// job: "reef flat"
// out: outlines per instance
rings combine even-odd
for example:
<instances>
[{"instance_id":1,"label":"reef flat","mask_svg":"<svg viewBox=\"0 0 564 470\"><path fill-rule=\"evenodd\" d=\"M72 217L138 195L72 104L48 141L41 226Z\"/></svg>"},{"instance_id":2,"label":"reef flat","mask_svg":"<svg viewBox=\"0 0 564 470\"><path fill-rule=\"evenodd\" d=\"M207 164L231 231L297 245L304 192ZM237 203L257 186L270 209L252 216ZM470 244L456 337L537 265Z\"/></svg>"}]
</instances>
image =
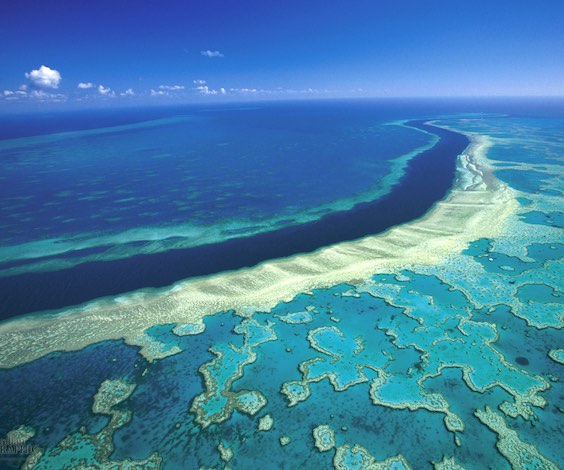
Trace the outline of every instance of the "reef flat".
<instances>
[{"instance_id":1,"label":"reef flat","mask_svg":"<svg viewBox=\"0 0 564 470\"><path fill-rule=\"evenodd\" d=\"M563 267L561 167L564 148L563 120L514 118L505 116L465 116L436 119L433 124L466 133L472 143L458 159L457 180L450 193L422 218L375 235L247 269L178 283L167 292L137 292L52 314L30 315L0 323L0 392L10 400L0 406L0 418L6 433L21 434L37 448L24 465L51 468L58 454L73 465L82 460L90 465L144 465L160 468L271 468L402 469L562 468L561 451L562 421ZM41 399L46 387L62 391L67 401Z\"/></svg>"}]
</instances>

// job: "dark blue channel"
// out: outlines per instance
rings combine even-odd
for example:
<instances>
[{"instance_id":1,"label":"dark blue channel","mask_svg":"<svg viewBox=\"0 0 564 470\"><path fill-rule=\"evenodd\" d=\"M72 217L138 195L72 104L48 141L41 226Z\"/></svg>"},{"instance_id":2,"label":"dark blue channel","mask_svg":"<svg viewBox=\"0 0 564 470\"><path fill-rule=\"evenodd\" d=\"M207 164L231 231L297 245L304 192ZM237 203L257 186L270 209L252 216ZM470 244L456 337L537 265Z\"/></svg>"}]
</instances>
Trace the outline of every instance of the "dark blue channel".
<instances>
[{"instance_id":1,"label":"dark blue channel","mask_svg":"<svg viewBox=\"0 0 564 470\"><path fill-rule=\"evenodd\" d=\"M386 196L372 202L358 204L350 210L326 214L319 220L255 235L187 249L172 250L155 254L139 255L124 259L86 263L62 271L27 273L0 279L0 320L31 312L66 307L102 297L116 295L142 288L164 287L182 279L213 274L253 266L263 261L313 251L322 247L378 233L396 225L405 223L421 217L438 201L442 199L454 182L457 156L465 149L469 142L465 135L426 124L422 121L410 121L408 125L437 135L440 140L431 148L411 159L405 173Z\"/></svg>"}]
</instances>

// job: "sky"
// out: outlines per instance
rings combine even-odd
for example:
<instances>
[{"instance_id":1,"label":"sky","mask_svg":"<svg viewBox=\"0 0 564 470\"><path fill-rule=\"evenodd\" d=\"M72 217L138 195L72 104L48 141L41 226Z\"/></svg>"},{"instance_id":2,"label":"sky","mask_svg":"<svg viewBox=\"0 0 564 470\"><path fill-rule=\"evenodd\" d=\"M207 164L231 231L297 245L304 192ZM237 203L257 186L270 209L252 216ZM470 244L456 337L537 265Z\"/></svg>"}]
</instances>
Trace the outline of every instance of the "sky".
<instances>
[{"instance_id":1,"label":"sky","mask_svg":"<svg viewBox=\"0 0 564 470\"><path fill-rule=\"evenodd\" d=\"M564 1L547 0L393 0L182 0L98 0L94 2L45 0L28 2L8 2L3 5L0 20L0 108L67 106L122 106L128 104L211 102L269 99L377 97L490 96L564 96Z\"/></svg>"}]
</instances>

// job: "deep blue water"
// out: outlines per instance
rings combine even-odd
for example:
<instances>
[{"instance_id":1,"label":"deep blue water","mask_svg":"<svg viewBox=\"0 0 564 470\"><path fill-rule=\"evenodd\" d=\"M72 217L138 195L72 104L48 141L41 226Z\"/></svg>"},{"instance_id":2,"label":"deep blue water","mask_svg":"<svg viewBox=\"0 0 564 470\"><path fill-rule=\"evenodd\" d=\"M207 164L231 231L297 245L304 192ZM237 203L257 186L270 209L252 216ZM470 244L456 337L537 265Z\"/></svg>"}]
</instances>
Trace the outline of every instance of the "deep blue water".
<instances>
[{"instance_id":1,"label":"deep blue water","mask_svg":"<svg viewBox=\"0 0 564 470\"><path fill-rule=\"evenodd\" d=\"M1 141L2 171L1 242L5 246L59 237L85 239L111 234L120 237L121 242L138 240L125 232L142 227L158 231L161 239L175 236L177 226L196 228L231 223L230 229L243 229L282 218L292 219L301 212L334 208L341 200L379 189L381 179L389 173L391 161L428 142L429 136L405 127L386 125L386 115L360 108L302 106L295 108L220 109L172 115L159 119L109 127Z\"/></svg>"}]
</instances>

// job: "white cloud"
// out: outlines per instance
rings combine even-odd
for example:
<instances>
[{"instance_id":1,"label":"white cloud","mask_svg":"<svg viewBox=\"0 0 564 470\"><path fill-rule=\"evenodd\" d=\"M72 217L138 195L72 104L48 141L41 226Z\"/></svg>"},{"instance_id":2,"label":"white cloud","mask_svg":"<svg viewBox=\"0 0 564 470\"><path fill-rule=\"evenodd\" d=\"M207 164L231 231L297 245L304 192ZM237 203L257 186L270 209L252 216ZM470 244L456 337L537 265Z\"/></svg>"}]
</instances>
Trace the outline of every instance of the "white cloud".
<instances>
[{"instance_id":1,"label":"white cloud","mask_svg":"<svg viewBox=\"0 0 564 470\"><path fill-rule=\"evenodd\" d=\"M89 82L81 82L76 86L80 89L90 89L94 87L95 86L93 83Z\"/></svg>"},{"instance_id":2,"label":"white cloud","mask_svg":"<svg viewBox=\"0 0 564 470\"><path fill-rule=\"evenodd\" d=\"M201 85L194 88L194 89L198 91L202 94L205 95L219 95L217 94L225 95L227 94L227 90L225 88L221 87L217 89L213 89L206 85Z\"/></svg>"},{"instance_id":3,"label":"white cloud","mask_svg":"<svg viewBox=\"0 0 564 470\"><path fill-rule=\"evenodd\" d=\"M59 84L62 79L61 74L56 70L43 65L41 65L39 69L33 70L31 72L25 73L25 77L29 79L34 86L41 88L50 88L54 89L58 88Z\"/></svg>"},{"instance_id":4,"label":"white cloud","mask_svg":"<svg viewBox=\"0 0 564 470\"><path fill-rule=\"evenodd\" d=\"M4 90L3 95L6 100L34 99L41 101L63 101L67 99L67 96L63 94L58 94L46 92L42 90L30 90L32 91L22 90L20 86L20 89L14 91L12 90Z\"/></svg>"},{"instance_id":5,"label":"white cloud","mask_svg":"<svg viewBox=\"0 0 564 470\"><path fill-rule=\"evenodd\" d=\"M150 91L150 95L153 96L164 96L169 94L166 91L158 90L159 91L152 89Z\"/></svg>"},{"instance_id":6,"label":"white cloud","mask_svg":"<svg viewBox=\"0 0 564 470\"><path fill-rule=\"evenodd\" d=\"M120 96L135 96L135 93L133 89L132 88L128 88L125 92L120 93Z\"/></svg>"},{"instance_id":7,"label":"white cloud","mask_svg":"<svg viewBox=\"0 0 564 470\"><path fill-rule=\"evenodd\" d=\"M67 96L60 94L55 94L46 92L42 90L34 90L29 93L30 98L37 99L43 101L62 101L66 100ZM22 93L26 93L24 92L19 92Z\"/></svg>"},{"instance_id":8,"label":"white cloud","mask_svg":"<svg viewBox=\"0 0 564 470\"><path fill-rule=\"evenodd\" d=\"M292 89L279 87L275 89L246 88L230 88L228 92L246 95L252 94L261 95L272 95L299 94L301 95L325 93L329 90L320 90L312 88L302 89Z\"/></svg>"},{"instance_id":9,"label":"white cloud","mask_svg":"<svg viewBox=\"0 0 564 470\"><path fill-rule=\"evenodd\" d=\"M316 94L320 93L320 90L311 88L306 88L308 89L285 89L282 91L288 94Z\"/></svg>"},{"instance_id":10,"label":"white cloud","mask_svg":"<svg viewBox=\"0 0 564 470\"><path fill-rule=\"evenodd\" d=\"M211 89L206 85L202 85L197 87L196 86L196 90L205 95L215 95L219 92L217 90Z\"/></svg>"},{"instance_id":11,"label":"white cloud","mask_svg":"<svg viewBox=\"0 0 564 470\"><path fill-rule=\"evenodd\" d=\"M264 93L266 93L269 91L265 90L261 90L254 88L230 88L231 93L232 92L244 94Z\"/></svg>"},{"instance_id":12,"label":"white cloud","mask_svg":"<svg viewBox=\"0 0 564 470\"><path fill-rule=\"evenodd\" d=\"M3 97L7 100L18 100L22 98L29 98L29 94L25 91L19 90L14 91L12 90L4 90L3 93Z\"/></svg>"},{"instance_id":13,"label":"white cloud","mask_svg":"<svg viewBox=\"0 0 564 470\"><path fill-rule=\"evenodd\" d=\"M104 96L111 96L111 97L115 96L115 92L110 89L112 88L107 88L102 85L99 85L98 88L98 93Z\"/></svg>"},{"instance_id":14,"label":"white cloud","mask_svg":"<svg viewBox=\"0 0 564 470\"><path fill-rule=\"evenodd\" d=\"M204 80L193 80L193 83L197 85L205 85L206 83L206 81Z\"/></svg>"},{"instance_id":15,"label":"white cloud","mask_svg":"<svg viewBox=\"0 0 564 470\"><path fill-rule=\"evenodd\" d=\"M162 90L175 91L179 90L183 90L185 87L181 85L160 85L158 88Z\"/></svg>"},{"instance_id":16,"label":"white cloud","mask_svg":"<svg viewBox=\"0 0 564 470\"><path fill-rule=\"evenodd\" d=\"M224 55L219 51L206 50L202 50L201 52L201 56L202 55L209 58L224 57Z\"/></svg>"}]
</instances>

